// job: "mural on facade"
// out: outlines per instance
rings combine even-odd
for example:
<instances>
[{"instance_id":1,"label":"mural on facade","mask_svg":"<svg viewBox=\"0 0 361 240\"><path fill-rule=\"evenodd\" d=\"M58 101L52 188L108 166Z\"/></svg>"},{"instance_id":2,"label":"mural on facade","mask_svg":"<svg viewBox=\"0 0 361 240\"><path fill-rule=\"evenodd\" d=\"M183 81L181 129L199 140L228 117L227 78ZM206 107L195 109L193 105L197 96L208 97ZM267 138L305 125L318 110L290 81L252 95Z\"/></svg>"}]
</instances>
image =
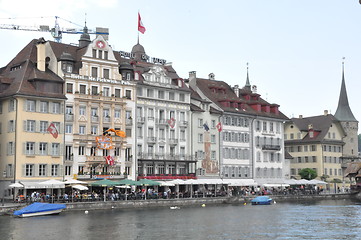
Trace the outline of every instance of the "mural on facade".
<instances>
[{"instance_id":1,"label":"mural on facade","mask_svg":"<svg viewBox=\"0 0 361 240\"><path fill-rule=\"evenodd\" d=\"M211 144L210 133L206 130L204 134L204 151L205 153L204 158L202 161L202 168L205 169L205 173L208 174L215 174L219 172L219 167L217 162L214 158L214 160L211 159ZM206 126L205 129L207 129Z\"/></svg>"}]
</instances>

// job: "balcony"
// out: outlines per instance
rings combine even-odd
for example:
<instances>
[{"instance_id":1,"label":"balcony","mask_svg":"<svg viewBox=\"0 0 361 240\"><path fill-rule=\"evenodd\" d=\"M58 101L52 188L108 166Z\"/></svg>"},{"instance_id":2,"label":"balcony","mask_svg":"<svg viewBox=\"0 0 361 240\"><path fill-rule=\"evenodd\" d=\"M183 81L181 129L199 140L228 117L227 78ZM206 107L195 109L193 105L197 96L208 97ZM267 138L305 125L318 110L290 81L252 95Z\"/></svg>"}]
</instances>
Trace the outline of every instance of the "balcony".
<instances>
[{"instance_id":1,"label":"balcony","mask_svg":"<svg viewBox=\"0 0 361 240\"><path fill-rule=\"evenodd\" d=\"M187 127L188 125L188 121L179 121L179 127Z\"/></svg>"},{"instance_id":2,"label":"balcony","mask_svg":"<svg viewBox=\"0 0 361 240\"><path fill-rule=\"evenodd\" d=\"M145 117L137 117L137 123L144 124L145 120Z\"/></svg>"},{"instance_id":3,"label":"balcony","mask_svg":"<svg viewBox=\"0 0 361 240\"><path fill-rule=\"evenodd\" d=\"M149 174L145 175L143 174L139 174L138 179L138 180L143 179L154 179L152 180L161 179L196 179L196 177L194 173L191 173L187 174Z\"/></svg>"},{"instance_id":4,"label":"balcony","mask_svg":"<svg viewBox=\"0 0 361 240\"><path fill-rule=\"evenodd\" d=\"M95 115L96 116L91 116L91 122L99 122L99 117Z\"/></svg>"},{"instance_id":5,"label":"balcony","mask_svg":"<svg viewBox=\"0 0 361 240\"><path fill-rule=\"evenodd\" d=\"M132 118L128 118L127 120L126 118L126 126L132 126L133 125L133 121Z\"/></svg>"},{"instance_id":6,"label":"balcony","mask_svg":"<svg viewBox=\"0 0 361 240\"><path fill-rule=\"evenodd\" d=\"M262 145L262 150L277 151L279 151L281 149L280 145L269 145L266 144Z\"/></svg>"},{"instance_id":7,"label":"balcony","mask_svg":"<svg viewBox=\"0 0 361 240\"><path fill-rule=\"evenodd\" d=\"M111 117L107 116L103 118L103 122L105 123L109 123L110 122L110 118Z\"/></svg>"},{"instance_id":8,"label":"balcony","mask_svg":"<svg viewBox=\"0 0 361 240\"><path fill-rule=\"evenodd\" d=\"M154 143L155 144L156 143L156 139L158 138L155 137L147 137L147 142L150 143Z\"/></svg>"},{"instance_id":9,"label":"balcony","mask_svg":"<svg viewBox=\"0 0 361 240\"><path fill-rule=\"evenodd\" d=\"M166 119L156 119L156 123L160 125L168 125L168 123Z\"/></svg>"},{"instance_id":10,"label":"balcony","mask_svg":"<svg viewBox=\"0 0 361 240\"><path fill-rule=\"evenodd\" d=\"M68 121L72 122L73 120L74 122L74 115L72 114L66 114L65 116L65 120Z\"/></svg>"},{"instance_id":11,"label":"balcony","mask_svg":"<svg viewBox=\"0 0 361 240\"><path fill-rule=\"evenodd\" d=\"M170 138L169 137L168 142L170 145L177 145L178 143L178 139Z\"/></svg>"},{"instance_id":12,"label":"balcony","mask_svg":"<svg viewBox=\"0 0 361 240\"><path fill-rule=\"evenodd\" d=\"M138 159L141 160L161 161L169 161L188 162L195 162L195 161L192 155L178 154L162 154L144 153L138 153Z\"/></svg>"}]
</instances>

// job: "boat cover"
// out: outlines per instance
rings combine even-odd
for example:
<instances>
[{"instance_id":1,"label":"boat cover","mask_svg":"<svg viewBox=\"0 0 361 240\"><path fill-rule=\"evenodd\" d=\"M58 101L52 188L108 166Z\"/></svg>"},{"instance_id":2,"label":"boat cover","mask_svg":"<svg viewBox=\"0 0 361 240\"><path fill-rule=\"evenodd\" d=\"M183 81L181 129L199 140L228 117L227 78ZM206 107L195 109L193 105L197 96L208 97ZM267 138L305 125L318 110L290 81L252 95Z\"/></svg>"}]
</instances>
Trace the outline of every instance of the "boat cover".
<instances>
[{"instance_id":1,"label":"boat cover","mask_svg":"<svg viewBox=\"0 0 361 240\"><path fill-rule=\"evenodd\" d=\"M62 209L65 209L67 205L63 204L58 204L44 203L40 203L36 202L21 209L16 211L14 211L14 215L18 216L24 214L34 213L39 212L44 212Z\"/></svg>"},{"instance_id":2,"label":"boat cover","mask_svg":"<svg viewBox=\"0 0 361 240\"><path fill-rule=\"evenodd\" d=\"M272 200L272 199L267 196L259 196L250 201L253 202L258 202L256 203L261 202L268 202Z\"/></svg>"}]
</instances>

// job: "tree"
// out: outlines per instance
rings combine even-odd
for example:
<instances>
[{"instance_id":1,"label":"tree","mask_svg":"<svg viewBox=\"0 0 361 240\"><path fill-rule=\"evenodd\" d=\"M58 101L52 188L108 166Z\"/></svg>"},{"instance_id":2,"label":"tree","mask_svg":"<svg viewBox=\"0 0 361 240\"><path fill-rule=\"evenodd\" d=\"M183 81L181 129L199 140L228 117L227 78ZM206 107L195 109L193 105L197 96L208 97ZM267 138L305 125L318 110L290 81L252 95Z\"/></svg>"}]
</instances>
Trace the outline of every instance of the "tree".
<instances>
[{"instance_id":1,"label":"tree","mask_svg":"<svg viewBox=\"0 0 361 240\"><path fill-rule=\"evenodd\" d=\"M311 180L317 177L317 172L314 170L310 168L306 168L302 169L299 173L299 174L303 180L304 179Z\"/></svg>"}]
</instances>

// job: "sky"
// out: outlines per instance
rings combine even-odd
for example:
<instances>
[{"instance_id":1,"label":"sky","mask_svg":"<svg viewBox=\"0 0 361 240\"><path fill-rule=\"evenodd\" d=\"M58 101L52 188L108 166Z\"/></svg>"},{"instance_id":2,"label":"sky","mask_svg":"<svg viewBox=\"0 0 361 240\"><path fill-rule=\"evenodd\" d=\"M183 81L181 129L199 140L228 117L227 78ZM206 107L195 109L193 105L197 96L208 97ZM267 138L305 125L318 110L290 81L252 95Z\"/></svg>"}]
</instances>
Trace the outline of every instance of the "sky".
<instances>
[{"instance_id":1,"label":"sky","mask_svg":"<svg viewBox=\"0 0 361 240\"><path fill-rule=\"evenodd\" d=\"M186 0L178 1L156 0L139 0L135 1L117 0L50 0L44 1L0 0L0 24L17 24L27 26L49 25L54 26L55 16L60 16L59 27L82 28L86 19L88 28L105 27L110 29L109 42L114 50L130 52L132 48L137 42L137 13L140 12L146 30L145 34L139 34L140 42L149 56L164 59L172 63L179 76L187 79L190 71L197 71L197 77L207 78L209 73L214 73L216 80L221 80L233 85L245 86L248 62L251 85L256 85L258 93L268 102L279 104L282 112L289 117L322 115L326 109L333 115L337 109L342 77L342 62L345 62L345 77L349 103L356 119L361 120L361 93L361 6L358 0L227 0L220 1L210 0ZM47 40L53 40L50 33L9 30L0 29L1 48L0 66L4 66L28 43L35 38L43 37ZM64 34L62 43L78 43L79 35Z\"/></svg>"}]
</instances>

